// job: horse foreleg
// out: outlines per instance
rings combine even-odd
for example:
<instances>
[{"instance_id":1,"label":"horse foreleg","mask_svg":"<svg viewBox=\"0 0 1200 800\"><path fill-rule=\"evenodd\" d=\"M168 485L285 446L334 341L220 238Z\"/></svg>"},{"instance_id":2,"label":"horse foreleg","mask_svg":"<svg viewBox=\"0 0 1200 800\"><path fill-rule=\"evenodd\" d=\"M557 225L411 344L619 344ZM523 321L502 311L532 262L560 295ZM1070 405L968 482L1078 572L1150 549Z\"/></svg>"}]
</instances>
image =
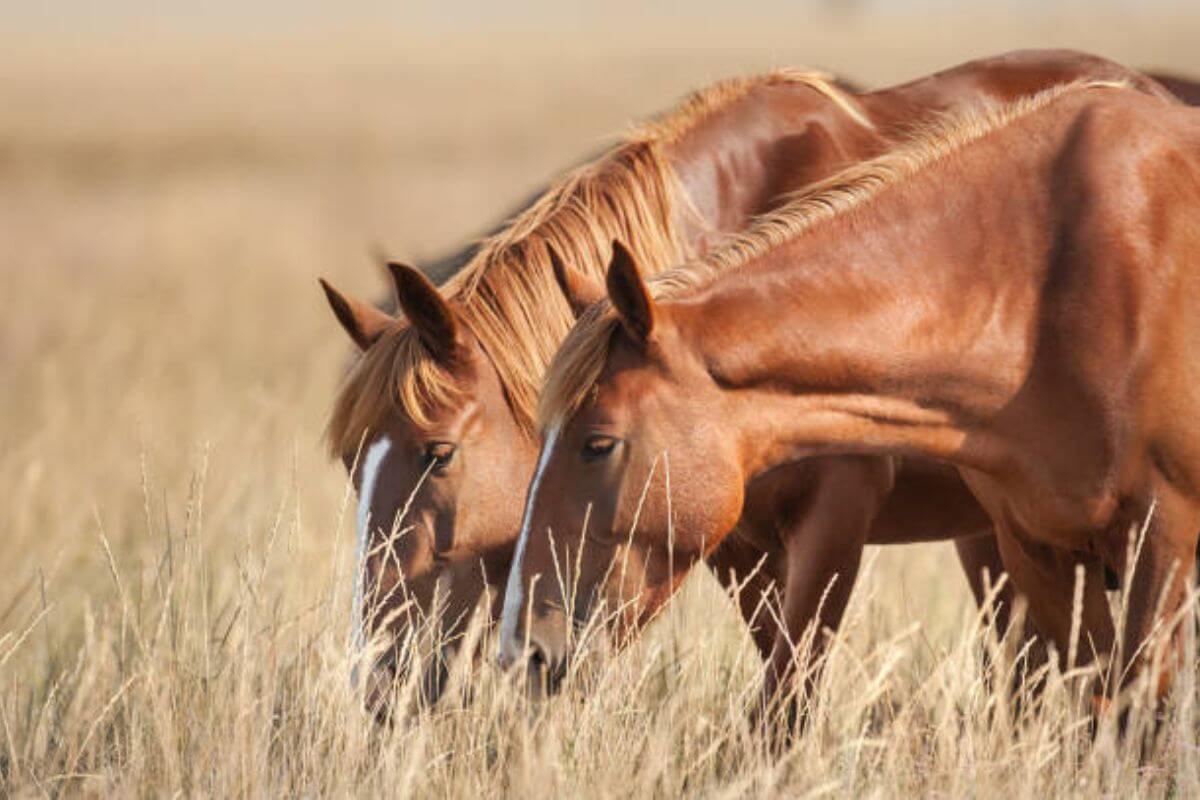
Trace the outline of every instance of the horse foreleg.
<instances>
[{"instance_id":1,"label":"horse foreleg","mask_svg":"<svg viewBox=\"0 0 1200 800\"><path fill-rule=\"evenodd\" d=\"M984 611L991 645L1010 648L1009 652L1025 652L1018 669L1012 676L1009 689L1018 697L1018 689L1026 683L1027 676L1037 671L1046 661L1046 648L1037 641L1036 630L1027 618L1023 620L1021 635L1012 642L1009 637L1017 596L1012 580L1007 578L996 535L990 532L956 539L955 544L957 554L977 606ZM996 673L999 666L993 662L991 647L985 646L982 655L985 679L990 687L996 686L999 677Z\"/></svg>"},{"instance_id":2,"label":"horse foreleg","mask_svg":"<svg viewBox=\"0 0 1200 800\"><path fill-rule=\"evenodd\" d=\"M1057 649L1060 663L1066 667L1081 666L1106 657L1111 653L1115 635L1106 595L1103 565L1099 558L1032 542L1026 537L1002 530L997 537L1000 553L1016 593L1026 599L1031 619L1038 632ZM1046 657L1036 647L1029 660L1036 664Z\"/></svg>"},{"instance_id":3,"label":"horse foreleg","mask_svg":"<svg viewBox=\"0 0 1200 800\"><path fill-rule=\"evenodd\" d=\"M779 631L779 597L787 567L781 553L765 551L751 544L735 531L708 557L707 563L718 581L734 601L763 660L769 658ZM762 539L767 536L765 531L755 533L755 538ZM744 520L739 527L750 524Z\"/></svg>"},{"instance_id":4,"label":"horse foreleg","mask_svg":"<svg viewBox=\"0 0 1200 800\"><path fill-rule=\"evenodd\" d=\"M810 694L818 676L818 666L827 642L825 633L837 631L849 599L871 525L891 486L891 465L877 459L842 458L830 461L818 473L808 506L783 535L787 568L783 594L782 625L771 651L764 683L765 709L783 709L789 722L796 718L801 697Z\"/></svg>"},{"instance_id":5,"label":"horse foreleg","mask_svg":"<svg viewBox=\"0 0 1200 800\"><path fill-rule=\"evenodd\" d=\"M990 532L961 537L954 540L957 555L977 605L982 609L990 602L986 612L990 616L997 639L1003 639L1007 633L1011 620L1013 607L1016 596L1010 580L1000 585L1005 570L995 535Z\"/></svg>"},{"instance_id":6,"label":"horse foreleg","mask_svg":"<svg viewBox=\"0 0 1200 800\"><path fill-rule=\"evenodd\" d=\"M1156 501L1144 516L1140 546L1135 546L1136 561L1124 564L1123 577L1129 587L1122 650L1123 668L1119 679L1114 682L1114 688L1125 688L1150 669L1151 695L1157 700L1169 691L1182 646L1183 616L1200 527L1200 508L1164 480L1159 480L1153 495Z\"/></svg>"}]
</instances>

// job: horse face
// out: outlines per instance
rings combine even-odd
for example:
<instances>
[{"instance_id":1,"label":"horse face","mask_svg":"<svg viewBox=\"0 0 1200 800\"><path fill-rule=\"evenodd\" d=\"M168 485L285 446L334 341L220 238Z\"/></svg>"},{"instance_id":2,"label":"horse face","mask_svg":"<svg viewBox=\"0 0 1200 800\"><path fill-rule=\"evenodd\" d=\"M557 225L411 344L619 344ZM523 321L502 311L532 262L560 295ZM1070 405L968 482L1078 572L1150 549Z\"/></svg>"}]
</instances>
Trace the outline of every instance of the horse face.
<instances>
[{"instance_id":1,"label":"horse face","mask_svg":"<svg viewBox=\"0 0 1200 800\"><path fill-rule=\"evenodd\" d=\"M453 400L426 410L425 419L415 420L396 403L372 424L361 445L342 455L358 493L358 588L354 624L359 645L371 638L385 645L368 678L368 702L378 711L385 710L387 689L411 664L416 647L428 633L440 640L434 663L424 666L425 697L435 700L441 690L447 651L463 631L486 586L503 586L519 521L521 496L536 454L534 445L518 426L507 403L496 372L473 336L459 328L450 330L454 344L430 349L445 356L438 368L454 381ZM412 288L398 292L411 326L428 324L420 309L412 309ZM386 336L398 335L403 324L393 320ZM378 338L351 335L372 348ZM432 287L435 297L422 300L426 305L441 301ZM448 306L438 312L453 318Z\"/></svg>"},{"instance_id":2,"label":"horse face","mask_svg":"<svg viewBox=\"0 0 1200 800\"><path fill-rule=\"evenodd\" d=\"M486 585L503 586L519 521L520 506L518 501L535 457L533 445L517 426L506 403L496 375L480 352L459 370L461 390L456 405L435 410L431 425L421 425L399 412L364 446L355 475L360 494L360 536L365 537L360 564L365 601L360 612L368 635L386 634L387 641L402 643L412 624L436 614L445 638L460 634ZM387 654L387 664L395 663L394 654Z\"/></svg>"},{"instance_id":3,"label":"horse face","mask_svg":"<svg viewBox=\"0 0 1200 800\"><path fill-rule=\"evenodd\" d=\"M736 522L741 510L743 484L736 441L721 424L725 402L717 383L689 349L666 314L659 313L648 336L618 329L590 401L560 425L547 431L527 497L525 514L506 593L501 633L501 663L507 666L527 655L531 679L553 688L564 674L574 632L601 608L618 647L655 614L688 573Z\"/></svg>"}]
</instances>

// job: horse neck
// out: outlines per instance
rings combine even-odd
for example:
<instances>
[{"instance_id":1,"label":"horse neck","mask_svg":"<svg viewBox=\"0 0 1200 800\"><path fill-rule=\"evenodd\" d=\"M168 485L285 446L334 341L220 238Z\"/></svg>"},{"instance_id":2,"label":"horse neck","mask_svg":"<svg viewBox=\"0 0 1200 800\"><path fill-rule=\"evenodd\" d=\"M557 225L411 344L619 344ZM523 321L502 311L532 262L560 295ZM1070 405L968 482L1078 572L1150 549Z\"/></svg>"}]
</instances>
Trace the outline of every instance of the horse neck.
<instances>
[{"instance_id":1,"label":"horse neck","mask_svg":"<svg viewBox=\"0 0 1200 800\"><path fill-rule=\"evenodd\" d=\"M693 255L700 255L717 245L724 236L744 229L751 219L780 205L782 197L830 175L837 169L879 151L878 138L821 93L801 82L763 85L667 145L665 151L691 206L677 211L677 224Z\"/></svg>"},{"instance_id":2,"label":"horse neck","mask_svg":"<svg viewBox=\"0 0 1200 800\"><path fill-rule=\"evenodd\" d=\"M670 305L683 333L729 391L729 419L737 420L748 479L790 460L818 453L886 453L923 455L988 470L1003 455L986 424L1018 390L1027 374L1036 323L1037 299L1052 241L1050 226L1036 221L1053 218L1051 199L1037 176L1047 176L1050 158L989 170L1014 143L997 134L992 141L975 143L971 161L950 157L834 218L821 222L760 258L722 273L709 288L690 300Z\"/></svg>"}]
</instances>

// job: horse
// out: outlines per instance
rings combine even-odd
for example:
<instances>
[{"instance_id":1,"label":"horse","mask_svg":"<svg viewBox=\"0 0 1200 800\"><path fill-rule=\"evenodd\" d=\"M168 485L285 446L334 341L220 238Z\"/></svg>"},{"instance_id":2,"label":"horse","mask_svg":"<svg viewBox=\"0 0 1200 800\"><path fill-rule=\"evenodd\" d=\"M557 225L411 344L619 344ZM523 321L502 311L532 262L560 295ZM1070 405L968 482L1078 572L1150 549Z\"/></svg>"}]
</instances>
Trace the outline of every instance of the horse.
<instances>
[{"instance_id":1,"label":"horse","mask_svg":"<svg viewBox=\"0 0 1200 800\"><path fill-rule=\"evenodd\" d=\"M599 606L615 609L611 629L633 632L653 617L697 562L718 549L742 516L748 487L757 477L816 456L916 455L954 465L993 523L1005 568L1040 631L1055 644L1064 663L1107 659L1109 682L1094 689L1098 707L1141 674L1158 697L1170 686L1189 571L1200 530L1200 382L1200 271L1200 112L1113 84L1084 81L985 111L954 115L907 144L813 186L707 257L644 280L631 253L617 245L605 281L607 298L584 313L549 367L538 416L543 443L527 500L500 655L552 680L560 676L572 649L571 632ZM797 642L808 622L806 574L813 559L853 560L862 543L834 531L789 552L783 609L786 632ZM1112 569L1128 586L1127 620L1119 651L1105 591L1104 568ZM764 691L775 692L805 669L780 647ZM1145 534L1134 551L1128 535L1140 526ZM1080 615L1071 629L1077 589Z\"/></svg>"},{"instance_id":2,"label":"horse","mask_svg":"<svg viewBox=\"0 0 1200 800\"><path fill-rule=\"evenodd\" d=\"M399 640L418 614L430 615L439 595L444 640L453 642L486 589L504 582L520 522L518 497L537 459L533 411L544 367L574 320L574 309L556 281L549 245L586 277L600 279L613 237L629 241L641 265L651 273L685 257L701 255L793 190L831 173L839 166L881 152L919 123L963 102L981 98L1006 99L1084 75L1129 79L1150 92L1162 92L1155 84L1112 63L1072 52L1024 52L976 62L892 89L852 96L824 76L787 70L723 83L694 95L676 112L640 128L602 158L574 171L499 233L485 240L440 295L417 271L399 264L392 267L404 322L322 284L336 316L363 353L339 393L327 433L332 453L343 460L360 494L357 640L380 633ZM955 473L919 462L901 471L894 490L876 503L878 463L830 458L819 481L808 467L766 478L753 488L743 530L709 558L715 574L727 588L739 588L739 608L752 624L762 596L784 576L758 568L755 533L785 526L871 526L871 541L888 542L987 534L987 519ZM983 597L982 567L998 575L1000 562L992 538L960 538L959 550L974 592ZM870 521L856 508L809 510L829 505L825 486L857 481L870 488ZM395 646L373 665L382 685L389 685L398 668ZM756 645L769 654L777 632L765 621L753 626ZM445 659L430 666L427 693L432 700L441 690ZM498 617L500 592L495 592L489 609Z\"/></svg>"}]
</instances>

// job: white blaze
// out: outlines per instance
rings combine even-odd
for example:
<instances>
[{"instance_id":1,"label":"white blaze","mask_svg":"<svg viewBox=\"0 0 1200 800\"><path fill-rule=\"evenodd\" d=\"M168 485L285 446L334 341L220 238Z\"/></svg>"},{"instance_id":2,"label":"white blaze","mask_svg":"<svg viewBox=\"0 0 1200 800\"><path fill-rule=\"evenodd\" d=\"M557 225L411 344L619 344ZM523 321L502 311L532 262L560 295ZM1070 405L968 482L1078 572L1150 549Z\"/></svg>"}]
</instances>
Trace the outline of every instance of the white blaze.
<instances>
[{"instance_id":1,"label":"white blaze","mask_svg":"<svg viewBox=\"0 0 1200 800\"><path fill-rule=\"evenodd\" d=\"M365 585L365 563L370 535L369 527L371 506L380 468L392 444L387 436L382 436L369 447L362 462L361 480L357 512L357 546L355 566L355 580L352 607L352 656L360 656L365 644L365 637L363 627L363 605ZM356 682L357 664L351 680Z\"/></svg>"},{"instance_id":2,"label":"white blaze","mask_svg":"<svg viewBox=\"0 0 1200 800\"><path fill-rule=\"evenodd\" d=\"M529 488L522 524L507 582L500 626L500 653L502 662L512 663L520 653L524 643L516 640L517 626L524 606L523 585L521 578L522 562L530 532L532 511L537 498L539 487L559 433L559 427L554 427L549 432L542 448L536 470Z\"/></svg>"}]
</instances>

